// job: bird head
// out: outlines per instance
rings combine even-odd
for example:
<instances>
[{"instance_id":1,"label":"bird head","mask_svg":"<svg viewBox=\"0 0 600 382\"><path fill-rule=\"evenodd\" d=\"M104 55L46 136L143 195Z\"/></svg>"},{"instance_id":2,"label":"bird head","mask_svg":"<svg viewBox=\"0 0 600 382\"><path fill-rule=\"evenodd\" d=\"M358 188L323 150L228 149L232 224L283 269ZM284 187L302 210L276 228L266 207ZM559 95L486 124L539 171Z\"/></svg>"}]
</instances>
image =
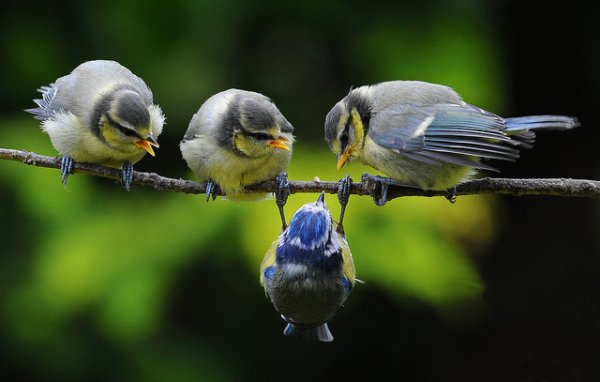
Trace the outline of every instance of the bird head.
<instances>
[{"instance_id":1,"label":"bird head","mask_svg":"<svg viewBox=\"0 0 600 382\"><path fill-rule=\"evenodd\" d=\"M284 263L301 265L308 268L315 267L325 271L330 271L341 267L342 260L338 237L334 227L330 213L325 204L323 191L316 202L306 204L296 211L288 226L281 235L279 245L277 249L277 261Z\"/></svg>"},{"instance_id":2,"label":"bird head","mask_svg":"<svg viewBox=\"0 0 600 382\"><path fill-rule=\"evenodd\" d=\"M370 117L370 108L368 105L366 96L362 93L364 88L358 88L351 91L348 96L343 99L334 106L327 115L324 129L325 133L325 139L331 150L337 157L337 168L341 169L347 161L361 157L364 142L364 138L368 129L368 124Z\"/></svg>"},{"instance_id":3,"label":"bird head","mask_svg":"<svg viewBox=\"0 0 600 382\"><path fill-rule=\"evenodd\" d=\"M231 107L229 112L234 115L233 144L237 150L250 157L257 158L272 155L279 150L290 151L294 140L292 133L294 128L285 118L270 99L258 93L240 91L236 104Z\"/></svg>"},{"instance_id":4,"label":"bird head","mask_svg":"<svg viewBox=\"0 0 600 382\"><path fill-rule=\"evenodd\" d=\"M123 152L132 152L142 150L155 157L153 147L160 147L153 132L160 132L164 118L154 105L147 106L138 92L125 88L121 88L108 93L97 106L96 114L99 114L98 123L101 136L108 145Z\"/></svg>"}]
</instances>

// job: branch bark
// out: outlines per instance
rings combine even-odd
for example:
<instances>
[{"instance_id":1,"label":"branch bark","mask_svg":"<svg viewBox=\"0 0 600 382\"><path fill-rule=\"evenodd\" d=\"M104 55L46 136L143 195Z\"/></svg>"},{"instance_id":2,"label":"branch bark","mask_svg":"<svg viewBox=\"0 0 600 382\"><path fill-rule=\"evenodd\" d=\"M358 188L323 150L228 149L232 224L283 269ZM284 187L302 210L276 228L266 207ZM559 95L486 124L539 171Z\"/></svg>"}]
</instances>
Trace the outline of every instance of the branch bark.
<instances>
[{"instance_id":1,"label":"branch bark","mask_svg":"<svg viewBox=\"0 0 600 382\"><path fill-rule=\"evenodd\" d=\"M488 177L464 182L456 186L456 195L486 194L491 193L519 196L530 195L543 195L600 199L600 181L580 179L550 178L538 179L526 179L492 178ZM204 194L206 190L206 183L165 177L155 173L139 172L134 172L133 184L156 189L162 191L170 191L194 194ZM35 166L42 167L60 169L60 158L45 156L29 151L0 148L0 159L12 160ZM303 181L289 180L291 193L315 193L323 191L332 194L337 193L338 187L338 182L316 180L312 181ZM121 170L88 163L75 163L73 172L87 174L115 180L119 180L121 176ZM387 201L398 197L409 196L448 196L446 191L426 191L407 187L389 186ZM351 193L358 195L368 195L375 196L379 195L378 184L371 182L353 182L351 186ZM247 187L247 192L272 192L275 188L275 180Z\"/></svg>"}]
</instances>

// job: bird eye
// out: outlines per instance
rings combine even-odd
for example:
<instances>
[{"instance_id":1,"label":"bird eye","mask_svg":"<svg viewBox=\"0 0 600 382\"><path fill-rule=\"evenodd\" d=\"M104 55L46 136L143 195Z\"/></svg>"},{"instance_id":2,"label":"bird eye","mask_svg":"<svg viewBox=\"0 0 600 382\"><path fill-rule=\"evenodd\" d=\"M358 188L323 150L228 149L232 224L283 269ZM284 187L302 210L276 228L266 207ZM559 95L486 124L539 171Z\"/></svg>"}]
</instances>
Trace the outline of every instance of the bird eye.
<instances>
[{"instance_id":1,"label":"bird eye","mask_svg":"<svg viewBox=\"0 0 600 382\"><path fill-rule=\"evenodd\" d=\"M125 135L129 137L132 137L141 138L139 134L134 130L121 125L121 124L116 123L114 126Z\"/></svg>"},{"instance_id":2,"label":"bird eye","mask_svg":"<svg viewBox=\"0 0 600 382\"><path fill-rule=\"evenodd\" d=\"M340 136L340 141L342 148L342 150L344 150L348 144L349 140L349 125L346 125L346 126L344 130Z\"/></svg>"},{"instance_id":3,"label":"bird eye","mask_svg":"<svg viewBox=\"0 0 600 382\"><path fill-rule=\"evenodd\" d=\"M340 136L340 140L343 146L346 146L349 138L347 133L345 132Z\"/></svg>"},{"instance_id":4,"label":"bird eye","mask_svg":"<svg viewBox=\"0 0 600 382\"><path fill-rule=\"evenodd\" d=\"M141 138L139 134L134 130L130 128L128 128L122 125L116 121L112 118L110 116L108 113L104 114L104 115L111 126L115 127L117 129L122 133L127 136L132 137L136 137Z\"/></svg>"},{"instance_id":5,"label":"bird eye","mask_svg":"<svg viewBox=\"0 0 600 382\"><path fill-rule=\"evenodd\" d=\"M120 129L126 136L135 137L139 137L139 134L133 130L124 127L120 125Z\"/></svg>"},{"instance_id":6,"label":"bird eye","mask_svg":"<svg viewBox=\"0 0 600 382\"><path fill-rule=\"evenodd\" d=\"M264 133L250 132L246 132L247 135L254 138L258 140L270 140L274 139L271 135Z\"/></svg>"}]
</instances>

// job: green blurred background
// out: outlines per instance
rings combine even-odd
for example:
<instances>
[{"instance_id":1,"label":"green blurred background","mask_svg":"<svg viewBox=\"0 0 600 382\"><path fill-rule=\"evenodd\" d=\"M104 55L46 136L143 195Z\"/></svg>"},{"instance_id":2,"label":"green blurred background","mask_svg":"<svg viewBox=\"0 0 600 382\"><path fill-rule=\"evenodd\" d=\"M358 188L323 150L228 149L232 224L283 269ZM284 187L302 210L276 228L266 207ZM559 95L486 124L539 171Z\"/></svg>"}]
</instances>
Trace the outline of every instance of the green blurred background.
<instances>
[{"instance_id":1,"label":"green blurred background","mask_svg":"<svg viewBox=\"0 0 600 382\"><path fill-rule=\"evenodd\" d=\"M274 201L239 204L220 200L206 204L201 196L159 192L134 186L129 193L111 181L83 175L71 176L66 192L56 171L3 160L0 165L0 379L24 381L198 381L354 379L366 375L382 380L431 381L580 381L600 379L600 209L597 202L569 198L472 196L459 198L454 206L442 198L402 198L378 209L368 197L351 197L345 224L359 276L363 281L330 325L336 339L333 344L311 344L283 337L284 324L265 297L257 279L261 257L280 230ZM33 106L37 88L65 75L86 59L115 59L146 80L168 119L156 158L144 158L135 169L193 180L177 148L192 115L211 94L233 87L258 91L270 96L294 126L297 139L289 178L335 180L342 177L322 138L324 116L350 87L394 79L415 79L451 85L469 102L505 116L548 113L578 115L584 127L570 133L540 133L536 149L524 152L517 164L498 164L504 177L600 178L598 148L600 41L593 2L572 2L557 9L520 1L244 1L69 1L5 1L0 8L0 147L30 150L47 155L57 154L36 122L22 110ZM288 215L317 195L293 194L286 208ZM345 168L355 180L368 168L353 163ZM336 199L326 199L334 214L340 212Z\"/></svg>"}]
</instances>

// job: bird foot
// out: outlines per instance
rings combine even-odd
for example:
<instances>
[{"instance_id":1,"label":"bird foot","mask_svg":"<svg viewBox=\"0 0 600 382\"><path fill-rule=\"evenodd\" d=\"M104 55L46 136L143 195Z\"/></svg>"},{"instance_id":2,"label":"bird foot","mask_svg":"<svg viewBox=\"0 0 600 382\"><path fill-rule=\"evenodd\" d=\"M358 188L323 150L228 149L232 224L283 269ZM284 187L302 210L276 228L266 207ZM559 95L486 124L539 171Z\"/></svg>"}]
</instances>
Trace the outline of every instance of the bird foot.
<instances>
[{"instance_id":1,"label":"bird foot","mask_svg":"<svg viewBox=\"0 0 600 382\"><path fill-rule=\"evenodd\" d=\"M213 181L209 179L207 182L206 187L206 200L208 203L212 197L213 202L216 199L217 195L217 184Z\"/></svg>"},{"instance_id":2,"label":"bird foot","mask_svg":"<svg viewBox=\"0 0 600 382\"><path fill-rule=\"evenodd\" d=\"M61 180L64 187L65 187L66 189L68 176L72 173L74 162L72 158L66 155L61 158Z\"/></svg>"},{"instance_id":3,"label":"bird foot","mask_svg":"<svg viewBox=\"0 0 600 382\"><path fill-rule=\"evenodd\" d=\"M121 183L126 190L129 191L132 183L133 181L134 174L133 165L129 162L125 162L122 167L121 182Z\"/></svg>"},{"instance_id":4,"label":"bird foot","mask_svg":"<svg viewBox=\"0 0 600 382\"><path fill-rule=\"evenodd\" d=\"M282 172L277 175L276 179L275 198L279 211L282 222L283 229L287 228L287 224L284 211L284 207L291 192L289 187L288 176L286 172Z\"/></svg>"},{"instance_id":5,"label":"bird foot","mask_svg":"<svg viewBox=\"0 0 600 382\"><path fill-rule=\"evenodd\" d=\"M343 221L346 207L348 203L351 192L351 188L352 180L349 175L345 175L347 176L343 178L339 181L338 193L337 191L338 200L341 206L340 215L338 223L338 231L343 232Z\"/></svg>"},{"instance_id":6,"label":"bird foot","mask_svg":"<svg viewBox=\"0 0 600 382\"><path fill-rule=\"evenodd\" d=\"M387 201L387 197L388 189L390 185L395 186L406 186L392 179L376 175L371 175L367 173L364 173L361 178L361 182L372 183L377 183L373 186L368 186L369 193L373 198L374 201L377 206L384 206ZM381 191L377 194L378 184Z\"/></svg>"},{"instance_id":7,"label":"bird foot","mask_svg":"<svg viewBox=\"0 0 600 382\"><path fill-rule=\"evenodd\" d=\"M453 188L448 189L448 193L445 196L445 197L450 203L454 204L456 201L457 197L456 192L457 194L456 186L451 187Z\"/></svg>"}]
</instances>

